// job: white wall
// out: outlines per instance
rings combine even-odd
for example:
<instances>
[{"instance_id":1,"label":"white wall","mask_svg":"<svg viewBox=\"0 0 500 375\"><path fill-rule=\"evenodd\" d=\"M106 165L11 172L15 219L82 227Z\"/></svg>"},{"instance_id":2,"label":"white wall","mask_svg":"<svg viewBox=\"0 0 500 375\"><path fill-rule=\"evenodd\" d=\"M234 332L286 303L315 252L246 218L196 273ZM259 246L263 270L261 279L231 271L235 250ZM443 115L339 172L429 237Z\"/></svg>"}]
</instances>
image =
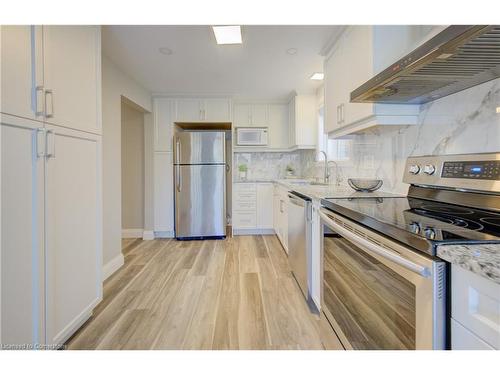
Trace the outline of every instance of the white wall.
<instances>
[{"instance_id":1,"label":"white wall","mask_svg":"<svg viewBox=\"0 0 500 375\"><path fill-rule=\"evenodd\" d=\"M144 110L150 112L152 108L151 93L144 89L132 79L123 73L107 58L103 55L102 66L102 82L103 146L103 263L105 268L107 263L113 261L117 257L121 256L121 179L121 107L122 97L135 104Z\"/></svg>"},{"instance_id":2,"label":"white wall","mask_svg":"<svg viewBox=\"0 0 500 375\"><path fill-rule=\"evenodd\" d=\"M122 101L122 122L121 147L122 163L121 167L122 171L122 229L140 229L141 237L144 226L144 114L126 103Z\"/></svg>"}]
</instances>

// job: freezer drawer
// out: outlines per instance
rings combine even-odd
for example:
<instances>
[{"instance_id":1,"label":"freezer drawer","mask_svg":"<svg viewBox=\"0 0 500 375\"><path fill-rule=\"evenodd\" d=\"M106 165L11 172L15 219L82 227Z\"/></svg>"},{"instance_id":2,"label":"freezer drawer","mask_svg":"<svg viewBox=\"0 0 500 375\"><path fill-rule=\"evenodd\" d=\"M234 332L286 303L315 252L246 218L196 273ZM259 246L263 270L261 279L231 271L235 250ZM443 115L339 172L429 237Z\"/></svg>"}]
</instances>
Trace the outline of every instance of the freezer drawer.
<instances>
[{"instance_id":1,"label":"freezer drawer","mask_svg":"<svg viewBox=\"0 0 500 375\"><path fill-rule=\"evenodd\" d=\"M225 177L226 171L224 165L190 165L182 166L178 165L174 167L175 175L174 181L175 199L175 229L177 238L204 237L218 237L226 235L225 184Z\"/></svg>"}]
</instances>

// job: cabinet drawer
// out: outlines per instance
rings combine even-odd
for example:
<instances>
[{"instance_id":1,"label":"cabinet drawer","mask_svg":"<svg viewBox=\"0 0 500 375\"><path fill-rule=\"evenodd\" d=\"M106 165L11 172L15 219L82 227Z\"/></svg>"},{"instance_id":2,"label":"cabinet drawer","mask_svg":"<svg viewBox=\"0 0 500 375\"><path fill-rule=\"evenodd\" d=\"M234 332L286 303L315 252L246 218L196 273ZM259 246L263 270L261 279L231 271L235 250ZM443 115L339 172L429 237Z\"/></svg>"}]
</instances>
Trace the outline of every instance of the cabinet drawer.
<instances>
[{"instance_id":1,"label":"cabinet drawer","mask_svg":"<svg viewBox=\"0 0 500 375\"><path fill-rule=\"evenodd\" d=\"M256 184L254 183L237 183L235 184L234 185L234 190L235 194L240 193L246 193L251 192L255 193L256 191Z\"/></svg>"},{"instance_id":2,"label":"cabinet drawer","mask_svg":"<svg viewBox=\"0 0 500 375\"><path fill-rule=\"evenodd\" d=\"M500 285L477 275L458 266L452 264L452 317L459 323L490 345L497 349L500 349Z\"/></svg>"},{"instance_id":3,"label":"cabinet drawer","mask_svg":"<svg viewBox=\"0 0 500 375\"><path fill-rule=\"evenodd\" d=\"M256 199L256 192L235 192L234 197L235 201L255 201Z\"/></svg>"},{"instance_id":4,"label":"cabinet drawer","mask_svg":"<svg viewBox=\"0 0 500 375\"><path fill-rule=\"evenodd\" d=\"M234 210L237 211L255 211L256 209L256 203L255 199L253 200L235 200L234 203Z\"/></svg>"},{"instance_id":5,"label":"cabinet drawer","mask_svg":"<svg viewBox=\"0 0 500 375\"><path fill-rule=\"evenodd\" d=\"M494 348L486 343L473 333L462 325L452 318L451 321L451 340L452 350L494 350Z\"/></svg>"},{"instance_id":6,"label":"cabinet drawer","mask_svg":"<svg viewBox=\"0 0 500 375\"><path fill-rule=\"evenodd\" d=\"M256 215L255 211L235 211L233 215L233 226L236 228L255 228L256 226Z\"/></svg>"}]
</instances>

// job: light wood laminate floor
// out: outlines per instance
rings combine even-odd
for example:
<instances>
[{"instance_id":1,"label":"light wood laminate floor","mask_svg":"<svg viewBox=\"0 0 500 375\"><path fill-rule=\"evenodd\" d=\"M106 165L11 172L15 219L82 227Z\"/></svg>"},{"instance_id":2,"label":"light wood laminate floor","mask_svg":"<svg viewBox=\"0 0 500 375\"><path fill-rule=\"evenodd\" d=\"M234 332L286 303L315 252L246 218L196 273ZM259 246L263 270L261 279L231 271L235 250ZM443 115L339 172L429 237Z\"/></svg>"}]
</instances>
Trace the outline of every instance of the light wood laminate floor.
<instances>
[{"instance_id":1,"label":"light wood laminate floor","mask_svg":"<svg viewBox=\"0 0 500 375\"><path fill-rule=\"evenodd\" d=\"M124 240L123 252L125 257L125 265L104 283L104 299L96 308L92 317L67 343L67 349L326 349L340 349L340 344L325 320L310 312L304 299L290 271L285 253L276 236L239 236L223 240L179 242L175 240L163 239L150 241L134 240Z\"/></svg>"}]
</instances>

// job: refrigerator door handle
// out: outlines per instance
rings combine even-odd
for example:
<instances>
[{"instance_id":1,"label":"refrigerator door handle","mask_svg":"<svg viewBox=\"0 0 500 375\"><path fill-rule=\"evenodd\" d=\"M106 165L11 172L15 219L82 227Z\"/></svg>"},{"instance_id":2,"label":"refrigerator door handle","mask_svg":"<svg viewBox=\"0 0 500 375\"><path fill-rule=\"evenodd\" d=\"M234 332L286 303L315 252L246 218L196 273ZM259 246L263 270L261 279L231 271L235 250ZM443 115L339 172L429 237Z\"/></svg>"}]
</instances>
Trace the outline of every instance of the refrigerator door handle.
<instances>
[{"instance_id":1,"label":"refrigerator door handle","mask_svg":"<svg viewBox=\"0 0 500 375\"><path fill-rule=\"evenodd\" d=\"M176 164L178 164L182 161L180 159L181 157L181 144L179 138L176 138Z\"/></svg>"},{"instance_id":2,"label":"refrigerator door handle","mask_svg":"<svg viewBox=\"0 0 500 375\"><path fill-rule=\"evenodd\" d=\"M181 176L180 165L176 165L176 188L179 193L181 190Z\"/></svg>"}]
</instances>

